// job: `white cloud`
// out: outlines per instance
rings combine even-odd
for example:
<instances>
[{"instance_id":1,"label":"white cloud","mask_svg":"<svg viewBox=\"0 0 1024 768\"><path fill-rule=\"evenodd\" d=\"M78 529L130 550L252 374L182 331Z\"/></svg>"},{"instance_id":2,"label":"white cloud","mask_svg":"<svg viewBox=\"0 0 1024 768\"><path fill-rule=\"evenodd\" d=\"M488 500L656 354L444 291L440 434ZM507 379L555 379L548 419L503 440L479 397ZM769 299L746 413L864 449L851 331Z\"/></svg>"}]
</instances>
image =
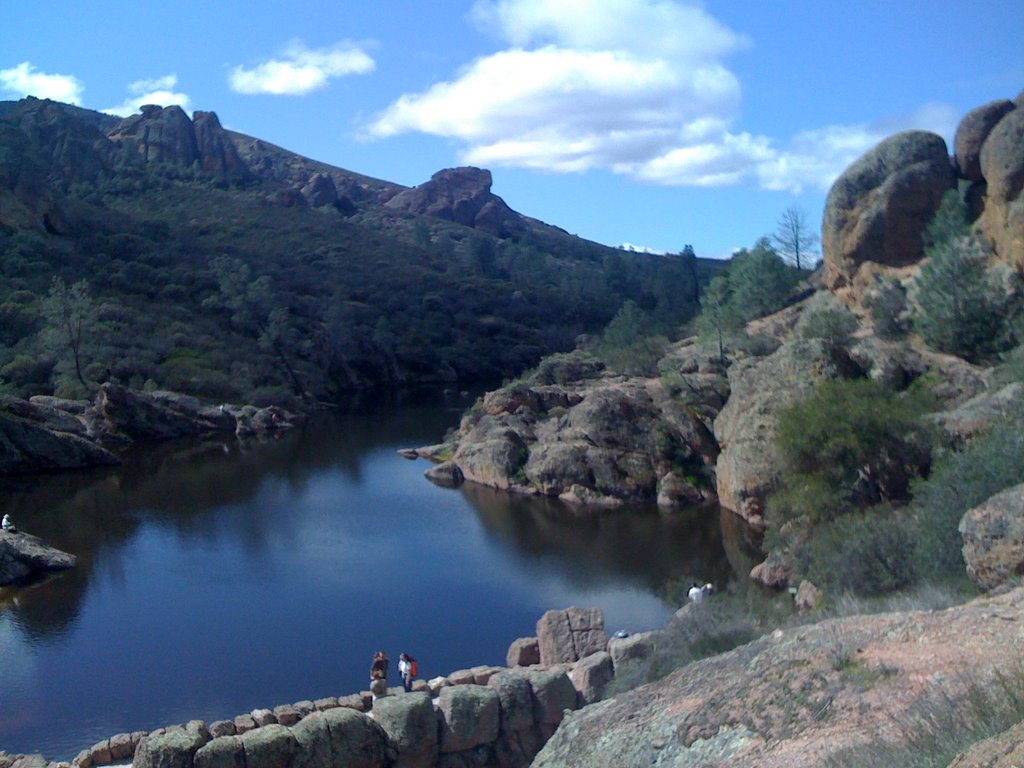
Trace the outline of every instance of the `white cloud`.
<instances>
[{"instance_id":1,"label":"white cloud","mask_svg":"<svg viewBox=\"0 0 1024 768\"><path fill-rule=\"evenodd\" d=\"M247 94L303 95L326 86L330 79L353 74L363 74L373 71L376 62L364 51L352 43L343 42L329 48L309 49L300 41L293 41L284 49L282 58L272 59L250 68L239 66L233 69L229 78L231 88L237 92Z\"/></svg>"},{"instance_id":2,"label":"white cloud","mask_svg":"<svg viewBox=\"0 0 1024 768\"><path fill-rule=\"evenodd\" d=\"M894 118L883 125L830 126L797 134L785 146L778 140L734 129L742 96L739 80L726 65L726 57L748 45L748 41L713 18L700 6L686 0L477 0L471 18L502 41L505 49L473 61L452 78L421 92L402 95L365 127L369 138L382 138L409 132L421 132L458 140L464 145L460 161L478 165L503 165L558 172L578 172L601 167L646 182L667 185L723 186L750 182L767 189L799 192L807 188L826 189L855 158L895 130L918 126L949 135L946 129L956 113L942 105L929 105L910 118Z\"/></svg>"},{"instance_id":3,"label":"white cloud","mask_svg":"<svg viewBox=\"0 0 1024 768\"><path fill-rule=\"evenodd\" d=\"M128 86L129 96L119 105L100 110L106 113L124 117L137 113L143 105L153 104L163 106L177 105L188 111L191 100L187 94L173 91L177 84L177 77L174 73L158 78L135 81Z\"/></svg>"},{"instance_id":4,"label":"white cloud","mask_svg":"<svg viewBox=\"0 0 1024 768\"><path fill-rule=\"evenodd\" d=\"M78 79L70 75L39 73L31 63L26 61L12 68L0 70L0 88L22 97L31 95L40 98L45 98L81 106L84 87Z\"/></svg>"}]
</instances>

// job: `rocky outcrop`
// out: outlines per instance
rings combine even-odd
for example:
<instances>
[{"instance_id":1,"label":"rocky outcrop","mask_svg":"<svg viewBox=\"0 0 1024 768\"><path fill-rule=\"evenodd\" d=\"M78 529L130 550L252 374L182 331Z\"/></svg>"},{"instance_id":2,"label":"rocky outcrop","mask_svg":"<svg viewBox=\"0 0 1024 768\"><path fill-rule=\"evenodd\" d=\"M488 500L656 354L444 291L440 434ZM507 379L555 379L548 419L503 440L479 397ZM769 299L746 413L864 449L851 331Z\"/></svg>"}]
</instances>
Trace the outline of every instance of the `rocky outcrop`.
<instances>
[{"instance_id":1,"label":"rocky outcrop","mask_svg":"<svg viewBox=\"0 0 1024 768\"><path fill-rule=\"evenodd\" d=\"M0 586L28 580L40 574L55 571L65 570L74 566L76 562L76 557L46 544L36 537L22 532L0 531Z\"/></svg>"},{"instance_id":2,"label":"rocky outcrop","mask_svg":"<svg viewBox=\"0 0 1024 768\"><path fill-rule=\"evenodd\" d=\"M427 215L475 228L499 237L507 237L525 228L522 218L508 207L501 198L491 194L492 177L488 170L470 167L441 170L434 174L428 182L414 188L402 191L390 198L385 204L389 209L420 215Z\"/></svg>"},{"instance_id":3,"label":"rocky outcrop","mask_svg":"<svg viewBox=\"0 0 1024 768\"><path fill-rule=\"evenodd\" d=\"M78 418L53 408L10 397L4 396L0 398L0 476L70 469L101 465L119 464L118 458L86 436L86 427Z\"/></svg>"},{"instance_id":4,"label":"rocky outcrop","mask_svg":"<svg viewBox=\"0 0 1024 768\"><path fill-rule=\"evenodd\" d=\"M339 197L335 184L330 176L324 173L315 173L301 189L303 195L312 207L334 206L338 201Z\"/></svg>"},{"instance_id":5,"label":"rocky outcrop","mask_svg":"<svg viewBox=\"0 0 1024 768\"><path fill-rule=\"evenodd\" d=\"M970 710L970 696L1020 664L1019 639L1024 608L1024 590L1020 590L945 610L865 615L775 632L724 654L688 664L660 680L569 714L532 764L534 768L578 768L617 765L656 765L671 768L700 765L721 768L809 768L828 764L829 758L885 741L905 739L915 711L948 711L951 724L957 722L958 706Z\"/></svg>"},{"instance_id":6,"label":"rocky outcrop","mask_svg":"<svg viewBox=\"0 0 1024 768\"><path fill-rule=\"evenodd\" d=\"M201 168L208 173L231 182L244 182L252 178L252 173L240 156L235 145L221 125L215 112L197 111L193 114L192 127Z\"/></svg>"},{"instance_id":7,"label":"rocky outcrop","mask_svg":"<svg viewBox=\"0 0 1024 768\"><path fill-rule=\"evenodd\" d=\"M723 376L698 370L678 374L680 391L669 390L660 380L629 379L583 365L575 357L555 373L543 368L537 375L538 379L562 383L517 383L489 393L463 418L455 443L443 454L452 456L452 467L445 470L443 481L457 468L465 480L517 492L556 496L570 503L617 505L627 501L657 501L668 508L699 503L713 497L709 470L717 455L717 445L708 427L722 402L721 389L727 389Z\"/></svg>"},{"instance_id":8,"label":"rocky outcrop","mask_svg":"<svg viewBox=\"0 0 1024 768\"><path fill-rule=\"evenodd\" d=\"M106 446L121 446L139 441L161 440L223 432L245 436L292 427L296 417L280 408L228 405L208 406L189 396L163 391L144 393L133 391L112 383L101 385L94 402L63 400L59 398L35 397L28 401L0 395L0 476L77 468L120 463Z\"/></svg>"},{"instance_id":9,"label":"rocky outcrop","mask_svg":"<svg viewBox=\"0 0 1024 768\"><path fill-rule=\"evenodd\" d=\"M822 380L852 377L862 372L845 351L818 339L788 341L768 357L739 361L729 369L730 397L715 422L715 435L722 451L717 462L717 489L720 503L756 526L762 526L766 495L777 486L781 465L774 446L775 422L780 411L811 392L815 384Z\"/></svg>"},{"instance_id":10,"label":"rocky outcrop","mask_svg":"<svg viewBox=\"0 0 1024 768\"><path fill-rule=\"evenodd\" d=\"M111 141L148 163L154 162L165 163L181 167L189 167L200 158L192 122L179 105L164 107L153 105L146 105L141 108L141 114L131 116L122 121L108 136Z\"/></svg>"},{"instance_id":11,"label":"rocky outcrop","mask_svg":"<svg viewBox=\"0 0 1024 768\"><path fill-rule=\"evenodd\" d=\"M943 138L921 130L897 134L883 141L848 168L833 185L827 198L822 229L825 286L834 291L851 291L856 298L870 285L876 267L901 267L918 262L923 255L922 233L934 215L945 192L954 187L955 177Z\"/></svg>"},{"instance_id":12,"label":"rocky outcrop","mask_svg":"<svg viewBox=\"0 0 1024 768\"><path fill-rule=\"evenodd\" d=\"M999 493L982 504L968 511L961 520L959 530L963 539L963 555L968 574L974 583L983 590L991 590L1024 573L1024 483Z\"/></svg>"}]
</instances>

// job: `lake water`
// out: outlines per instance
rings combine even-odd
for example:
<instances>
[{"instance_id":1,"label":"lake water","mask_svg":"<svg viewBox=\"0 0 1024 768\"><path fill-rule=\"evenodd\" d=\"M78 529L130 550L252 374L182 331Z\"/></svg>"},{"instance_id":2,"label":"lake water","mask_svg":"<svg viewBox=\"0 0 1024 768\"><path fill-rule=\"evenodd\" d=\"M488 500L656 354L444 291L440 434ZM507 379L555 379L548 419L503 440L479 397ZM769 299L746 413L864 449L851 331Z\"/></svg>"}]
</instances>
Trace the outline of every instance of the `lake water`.
<instances>
[{"instance_id":1,"label":"lake water","mask_svg":"<svg viewBox=\"0 0 1024 768\"><path fill-rule=\"evenodd\" d=\"M80 557L78 567L42 584L0 591L0 752L40 752L49 760L69 760L81 749L111 735L198 719L221 720L257 708L365 690L372 652L382 648L392 657L392 685L397 685L398 652L415 655L423 678L481 664L503 664L511 640L532 634L543 611L573 605L603 607L609 632L660 627L673 610L657 596L667 580L694 577L724 582L749 565L716 511L695 510L667 515L647 507L585 514L552 501L518 497L467 484L458 489L440 489L422 478L428 463L401 459L395 449L438 442L468 403L389 402L363 406L356 412L320 416L275 438L246 442L229 439L148 446L134 450L123 467L0 482L0 514L8 512L20 528Z\"/></svg>"}]
</instances>

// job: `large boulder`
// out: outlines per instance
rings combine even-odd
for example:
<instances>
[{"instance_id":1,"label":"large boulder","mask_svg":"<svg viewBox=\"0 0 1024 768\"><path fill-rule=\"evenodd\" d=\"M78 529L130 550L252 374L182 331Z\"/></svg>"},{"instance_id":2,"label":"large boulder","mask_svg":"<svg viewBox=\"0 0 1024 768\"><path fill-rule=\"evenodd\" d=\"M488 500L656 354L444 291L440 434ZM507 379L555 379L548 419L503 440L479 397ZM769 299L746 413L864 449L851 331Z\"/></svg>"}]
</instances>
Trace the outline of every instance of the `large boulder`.
<instances>
[{"instance_id":1,"label":"large boulder","mask_svg":"<svg viewBox=\"0 0 1024 768\"><path fill-rule=\"evenodd\" d=\"M981 169L980 156L982 147L994 126L1009 112L1015 108L1014 103L1007 99L1001 99L973 109L962 119L957 129L954 141L954 153L956 165L961 177L970 181L983 181L984 177Z\"/></svg>"},{"instance_id":2,"label":"large boulder","mask_svg":"<svg viewBox=\"0 0 1024 768\"><path fill-rule=\"evenodd\" d=\"M578 692L580 703L586 705L594 703L602 699L608 686L614 678L614 669L611 656L608 652L602 651L585 657L576 663L568 673L571 681Z\"/></svg>"},{"instance_id":3,"label":"large boulder","mask_svg":"<svg viewBox=\"0 0 1024 768\"><path fill-rule=\"evenodd\" d=\"M774 446L775 424L780 411L810 393L818 382L825 379L847 378L860 374L861 370L846 352L819 339L788 341L768 357L740 360L729 369L731 396L715 421L715 435L722 450L716 466L718 495L721 505L739 514L750 523L757 526L763 525L765 499L778 482L782 462Z\"/></svg>"},{"instance_id":4,"label":"large boulder","mask_svg":"<svg viewBox=\"0 0 1024 768\"><path fill-rule=\"evenodd\" d=\"M196 751L193 760L193 768L246 768L246 757L241 737L234 735L229 735L213 739ZM327 766L319 766L316 768L327 768Z\"/></svg>"},{"instance_id":5,"label":"large boulder","mask_svg":"<svg viewBox=\"0 0 1024 768\"><path fill-rule=\"evenodd\" d=\"M240 738L244 752L246 768L278 768L289 765L297 752L298 744L291 730L285 726L273 722L245 733Z\"/></svg>"},{"instance_id":6,"label":"large boulder","mask_svg":"<svg viewBox=\"0 0 1024 768\"><path fill-rule=\"evenodd\" d=\"M549 735L562 721L566 710L574 710L578 708L577 692L563 666L556 666L545 669L525 669L518 672L530 682L533 695L534 711L533 717L534 722L544 727L545 734Z\"/></svg>"},{"instance_id":7,"label":"large boulder","mask_svg":"<svg viewBox=\"0 0 1024 768\"><path fill-rule=\"evenodd\" d=\"M492 416L484 415L473 424L460 441L453 460L465 479L493 487L507 489L521 482L520 475L529 453L525 442L518 432Z\"/></svg>"},{"instance_id":8,"label":"large boulder","mask_svg":"<svg viewBox=\"0 0 1024 768\"><path fill-rule=\"evenodd\" d=\"M1019 270L1024 270L1024 195L1020 194L1024 186L1024 109L1019 108L1007 113L993 128L981 149L980 165L986 184L984 207L979 223L982 231L993 244L999 257Z\"/></svg>"},{"instance_id":9,"label":"large boulder","mask_svg":"<svg viewBox=\"0 0 1024 768\"><path fill-rule=\"evenodd\" d=\"M541 731L534 719L534 697L532 685L524 676L515 671L506 671L493 676L487 684L498 692L501 722L499 737L495 745L495 752L498 764L502 768L526 768L544 743Z\"/></svg>"},{"instance_id":10,"label":"large boulder","mask_svg":"<svg viewBox=\"0 0 1024 768\"><path fill-rule=\"evenodd\" d=\"M923 256L922 233L935 214L944 193L955 186L955 176L944 140L938 135L922 131L908 131L887 138L851 165L832 186L827 199L822 229L822 243L825 268L824 284L833 291L852 287L856 298L873 279L871 267L860 274L865 266L903 267L918 262Z\"/></svg>"},{"instance_id":11,"label":"large boulder","mask_svg":"<svg viewBox=\"0 0 1024 768\"><path fill-rule=\"evenodd\" d=\"M337 766L342 765L348 768L383 768L389 764L388 755L388 736L381 726L367 715L345 707L339 707L325 711L321 714L328 727L331 743L332 765Z\"/></svg>"},{"instance_id":12,"label":"large boulder","mask_svg":"<svg viewBox=\"0 0 1024 768\"><path fill-rule=\"evenodd\" d=\"M75 556L49 546L36 537L25 533L0 530L0 586L31 578L40 573L63 570L73 567L77 560Z\"/></svg>"},{"instance_id":13,"label":"large boulder","mask_svg":"<svg viewBox=\"0 0 1024 768\"><path fill-rule=\"evenodd\" d=\"M467 751L479 746L493 743L498 737L500 720L499 695L492 687L476 685L458 685L441 689L437 702L441 753L451 753Z\"/></svg>"},{"instance_id":14,"label":"large boulder","mask_svg":"<svg viewBox=\"0 0 1024 768\"><path fill-rule=\"evenodd\" d=\"M135 752L132 764L134 768L192 768L193 758L197 751L210 741L210 736L204 724L198 721L193 721L186 726L170 728L162 733L148 735L141 740Z\"/></svg>"},{"instance_id":15,"label":"large boulder","mask_svg":"<svg viewBox=\"0 0 1024 768\"><path fill-rule=\"evenodd\" d=\"M544 666L562 663L571 663L597 652L607 650L607 637L605 633L603 611L599 608L585 608L571 607L563 610L549 610L537 621L537 636L540 655L540 663Z\"/></svg>"},{"instance_id":16,"label":"large boulder","mask_svg":"<svg viewBox=\"0 0 1024 768\"><path fill-rule=\"evenodd\" d=\"M436 716L429 693L401 693L378 700L373 706L372 717L382 726L399 755L394 768L432 768L436 763L438 755L438 728Z\"/></svg>"},{"instance_id":17,"label":"large boulder","mask_svg":"<svg viewBox=\"0 0 1024 768\"><path fill-rule=\"evenodd\" d=\"M982 504L968 511L961 520L959 527L963 540L962 551L968 574L974 583L983 590L991 590L1024 572L1024 483L997 494Z\"/></svg>"}]
</instances>

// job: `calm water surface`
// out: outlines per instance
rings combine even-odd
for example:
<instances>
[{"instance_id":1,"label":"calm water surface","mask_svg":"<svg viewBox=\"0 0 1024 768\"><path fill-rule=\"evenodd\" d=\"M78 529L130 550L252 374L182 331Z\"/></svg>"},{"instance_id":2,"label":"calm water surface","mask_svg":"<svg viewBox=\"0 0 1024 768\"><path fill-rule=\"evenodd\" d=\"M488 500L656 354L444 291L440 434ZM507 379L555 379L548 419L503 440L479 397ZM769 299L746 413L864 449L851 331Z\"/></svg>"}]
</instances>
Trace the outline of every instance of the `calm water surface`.
<instances>
[{"instance_id":1,"label":"calm water surface","mask_svg":"<svg viewBox=\"0 0 1024 768\"><path fill-rule=\"evenodd\" d=\"M502 664L512 639L535 634L536 619L549 607L602 606L608 630L640 631L660 626L672 611L655 594L671 578L703 577L723 582L748 565L734 537L725 536L717 512L699 511L662 515L650 507L586 515L549 501L521 498L470 485L450 491L424 480L425 461L410 462L395 455L396 448L434 443L457 422L464 403L421 405L406 402L321 417L276 439L163 444L134 451L120 468L0 483L0 514L8 511L21 528L79 556L79 567L39 585L0 591L0 752L40 752L50 760L69 760L82 748L116 733L154 728L197 718L214 721L262 707L365 690L372 651L409 652L418 659L421 678L480 664Z\"/></svg>"}]
</instances>

